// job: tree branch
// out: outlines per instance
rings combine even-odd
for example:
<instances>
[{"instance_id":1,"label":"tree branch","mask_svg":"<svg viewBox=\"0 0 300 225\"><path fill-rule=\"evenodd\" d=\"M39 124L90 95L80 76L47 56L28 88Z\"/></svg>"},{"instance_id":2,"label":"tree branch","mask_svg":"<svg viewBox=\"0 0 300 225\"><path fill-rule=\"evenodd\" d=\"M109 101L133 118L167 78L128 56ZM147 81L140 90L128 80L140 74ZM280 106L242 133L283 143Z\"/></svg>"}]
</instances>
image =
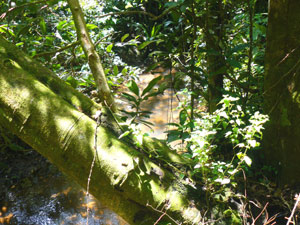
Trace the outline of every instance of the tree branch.
<instances>
[{"instance_id":1,"label":"tree branch","mask_svg":"<svg viewBox=\"0 0 300 225\"><path fill-rule=\"evenodd\" d=\"M33 58L37 58L39 57L51 55L55 54L59 52L61 52L65 50L76 46L80 44L80 41L76 41L76 42L70 44L63 47L59 49L47 52L40 53L33 56Z\"/></svg>"},{"instance_id":2,"label":"tree branch","mask_svg":"<svg viewBox=\"0 0 300 225\"><path fill-rule=\"evenodd\" d=\"M9 10L8 8L8 11L1 14L0 19L1 20L3 20L7 15L8 14L17 9L26 7L32 5L40 4L43 3L47 3L47 0L43 0L41 1L26 3L25 4L10 8Z\"/></svg>"},{"instance_id":3,"label":"tree branch","mask_svg":"<svg viewBox=\"0 0 300 225\"><path fill-rule=\"evenodd\" d=\"M113 112L117 112L117 107L115 103L114 99L111 93L110 88L107 82L106 76L103 69L100 58L98 54L95 50L95 47L91 39L85 22L84 15L78 0L67 0L72 13L76 29L77 35L78 40L80 40L81 45L85 53L87 60L95 81L98 91L101 102L108 106Z\"/></svg>"},{"instance_id":4,"label":"tree branch","mask_svg":"<svg viewBox=\"0 0 300 225\"><path fill-rule=\"evenodd\" d=\"M98 16L97 18L101 18L109 16L122 15L140 14L143 14L149 16L151 20L157 20L163 17L167 14L174 9L184 4L182 2L181 4L174 6L171 7L167 9L161 14L157 16L151 13L144 11L140 11L136 10L132 11L114 12L113 12Z\"/></svg>"}]
</instances>

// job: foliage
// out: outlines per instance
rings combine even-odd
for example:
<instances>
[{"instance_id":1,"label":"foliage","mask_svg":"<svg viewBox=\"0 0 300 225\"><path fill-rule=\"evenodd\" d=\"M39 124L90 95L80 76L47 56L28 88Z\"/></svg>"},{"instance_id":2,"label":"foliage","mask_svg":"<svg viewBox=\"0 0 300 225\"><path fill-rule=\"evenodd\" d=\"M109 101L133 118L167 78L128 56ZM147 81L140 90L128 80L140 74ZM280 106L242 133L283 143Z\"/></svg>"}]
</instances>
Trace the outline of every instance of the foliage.
<instances>
[{"instance_id":1,"label":"foliage","mask_svg":"<svg viewBox=\"0 0 300 225\"><path fill-rule=\"evenodd\" d=\"M242 170L247 171L253 160L248 152L258 152L263 126L267 119L261 112L265 41L267 17L265 13L253 12L253 21L250 21L249 7L255 8L255 1L240 1L234 0L220 1L221 8L213 7L211 11L207 4L217 2L200 0L191 1L141 0L111 0L107 1L82 1L86 15L87 24L96 49L101 57L109 85L117 97L123 97L131 108L124 108L122 118L125 122L121 124L128 127L119 138L123 138L130 134L136 137L135 142L140 147L143 135L138 128L140 124L152 126L147 120L150 116L151 111L143 111L141 106L152 97L163 93L167 85L162 76L155 78L142 91L137 82L143 69L150 71L159 66L176 71L174 75L167 75L175 92L184 92L185 98L180 102L179 122L168 124L175 128L168 131L168 142L179 140L186 146L184 156L193 160L194 166L191 170L192 177L196 182L200 182L218 198L228 199L232 189L237 183L236 175ZM0 16L12 7L17 7L1 19L0 32L33 57L37 58L58 74L66 83L92 97L95 84L82 49L76 42L77 38L75 27L67 3L63 1L48 1L36 4L28 4L34 2L25 0L12 3L0 3L1 12ZM209 81L215 74L222 74L224 80L218 90L225 96L219 104L219 108L211 114L203 110L197 110L197 103L208 106L209 102L210 85ZM208 61L209 57L215 57L218 68L213 71ZM120 94L118 88L124 86L125 82L128 90ZM207 21L217 24L212 27ZM111 16L101 17L109 12ZM235 213L231 212L231 217L235 217ZM145 13L129 13L133 11ZM254 41L250 43L250 35ZM211 45L208 39L213 40Z\"/></svg>"},{"instance_id":2,"label":"foliage","mask_svg":"<svg viewBox=\"0 0 300 225\"><path fill-rule=\"evenodd\" d=\"M147 120L152 112L148 111L142 110L141 105L146 102L150 98L158 95L163 93L165 89L165 85L159 85L158 89L154 88L158 85L158 83L163 77L159 76L150 81L148 85L141 91L140 90L137 84L134 80L130 80L126 85L130 93L124 92L122 94L123 98L126 100L134 111L129 111L125 109L121 110L125 115L120 117L124 122L120 125L125 125L128 129L122 134L121 134L119 138L123 138L130 134L133 134L132 138L137 146L141 146L143 141L143 137L150 135L146 133L141 134L141 124L145 125L151 128L153 125L152 123L147 121Z\"/></svg>"},{"instance_id":3,"label":"foliage","mask_svg":"<svg viewBox=\"0 0 300 225\"><path fill-rule=\"evenodd\" d=\"M169 142L179 139L185 142L187 149L184 156L193 160L195 164L190 174L196 182L201 182L205 189L209 191L211 196L218 202L227 202L234 194L234 190L237 186L238 181L236 175L241 171L248 171L252 164L252 160L248 153L249 151L258 153L259 148L262 137L263 124L268 120L268 117L257 111L253 113L254 107L250 106L243 109L239 98L225 95L220 103L221 107L212 114L204 112L200 112L197 118L192 122L187 119L185 109L180 112L180 120L179 124L171 124L178 129L169 131L168 138Z\"/></svg>"}]
</instances>

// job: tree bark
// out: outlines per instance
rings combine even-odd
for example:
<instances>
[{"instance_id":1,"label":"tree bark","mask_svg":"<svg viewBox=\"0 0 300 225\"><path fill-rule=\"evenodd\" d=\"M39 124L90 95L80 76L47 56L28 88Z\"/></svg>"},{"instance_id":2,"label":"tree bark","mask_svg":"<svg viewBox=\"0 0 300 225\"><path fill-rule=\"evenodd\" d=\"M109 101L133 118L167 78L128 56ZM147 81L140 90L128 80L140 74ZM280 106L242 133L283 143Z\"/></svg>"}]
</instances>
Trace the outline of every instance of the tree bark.
<instances>
[{"instance_id":1,"label":"tree bark","mask_svg":"<svg viewBox=\"0 0 300 225\"><path fill-rule=\"evenodd\" d=\"M223 11L223 5L222 1L218 0L206 0L206 11L205 36L206 48L208 52L206 59L207 63L208 85L208 109L211 114L218 108L217 104L219 103L222 98L223 92L222 94L224 74L226 69L225 59L222 48L220 46L223 40L224 36L223 22L224 24Z\"/></svg>"},{"instance_id":2,"label":"tree bark","mask_svg":"<svg viewBox=\"0 0 300 225\"><path fill-rule=\"evenodd\" d=\"M168 168L160 166L150 160L145 153L131 144L121 141L114 134L113 130L103 126L96 128L97 124L92 118L80 111L77 106L83 105L82 101L85 97L53 76L48 70L27 56L24 58L18 49L0 37L0 125L10 130L48 159L72 179L79 183L82 187L86 187L89 173L95 153L96 159L90 182L90 192L105 205L114 211L131 224L154 224L164 211L159 214L151 208L166 209L166 213L179 223L184 222L188 224L199 223L201 219L200 212L194 205L190 204L191 188L188 184L182 183ZM87 108L91 114L98 106L89 99ZM176 223L165 215L160 221ZM151 141L146 144L158 147L162 144ZM48 73L51 78L45 78L42 72ZM97 147L95 150L95 134L97 138ZM180 157L175 157L170 158L180 161ZM76 102L74 106L70 101Z\"/></svg>"},{"instance_id":3,"label":"tree bark","mask_svg":"<svg viewBox=\"0 0 300 225\"><path fill-rule=\"evenodd\" d=\"M88 60L88 63L92 73L95 80L96 85L98 89L99 95L101 102L108 106L114 113L117 109L117 108L107 82L105 74L102 66L100 58L98 54L95 49L94 45L90 37L85 21L83 12L81 8L78 0L68 0L69 5L72 13L76 29L78 41L79 39L82 47Z\"/></svg>"},{"instance_id":4,"label":"tree bark","mask_svg":"<svg viewBox=\"0 0 300 225\"><path fill-rule=\"evenodd\" d=\"M264 92L265 102L265 110L269 115L270 121L267 125L264 138L264 147L266 155L266 159L271 163L280 168L280 173L279 180L282 184L293 183L300 183L300 165L299 161L300 155L300 78L300 46L300 19L299 15L300 5L298 0L278 0L269 2L269 18L267 36L267 44L266 55Z\"/></svg>"}]
</instances>

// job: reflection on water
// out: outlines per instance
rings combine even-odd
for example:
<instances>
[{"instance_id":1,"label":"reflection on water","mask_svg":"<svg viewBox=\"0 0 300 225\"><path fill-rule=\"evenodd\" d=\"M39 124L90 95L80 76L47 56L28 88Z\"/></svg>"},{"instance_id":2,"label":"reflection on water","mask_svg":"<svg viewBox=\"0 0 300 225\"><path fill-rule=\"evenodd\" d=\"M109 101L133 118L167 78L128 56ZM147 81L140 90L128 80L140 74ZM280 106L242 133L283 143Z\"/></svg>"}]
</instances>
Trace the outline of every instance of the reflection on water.
<instances>
[{"instance_id":1,"label":"reflection on water","mask_svg":"<svg viewBox=\"0 0 300 225\"><path fill-rule=\"evenodd\" d=\"M57 224L61 225L82 224L87 224L87 207L89 210L88 225L95 225L109 224L114 225L123 225L126 223L114 213L101 205L98 201L91 197L87 199L85 191L78 185L65 177L53 166L47 163L43 167L40 176L36 177L35 175L20 179L16 184L8 188L5 194L0 199L0 224L14 224L31 225L35 224L40 225ZM47 170L46 174L43 173Z\"/></svg>"}]
</instances>

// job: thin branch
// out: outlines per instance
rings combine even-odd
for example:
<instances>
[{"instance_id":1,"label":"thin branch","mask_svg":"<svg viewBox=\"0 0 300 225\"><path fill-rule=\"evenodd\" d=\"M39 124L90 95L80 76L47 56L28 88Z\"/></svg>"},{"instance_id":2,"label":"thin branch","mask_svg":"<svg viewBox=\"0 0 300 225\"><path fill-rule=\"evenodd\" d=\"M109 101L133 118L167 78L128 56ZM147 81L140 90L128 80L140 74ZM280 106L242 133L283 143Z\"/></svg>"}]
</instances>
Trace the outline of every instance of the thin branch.
<instances>
[{"instance_id":1,"label":"thin branch","mask_svg":"<svg viewBox=\"0 0 300 225\"><path fill-rule=\"evenodd\" d=\"M9 9L8 10L8 11L3 13L0 17L0 20L3 20L7 15L8 14L17 9L26 7L32 5L40 4L43 3L47 3L47 0L41 0L43 1L32 2L21 5L14 7L13 7Z\"/></svg>"},{"instance_id":2,"label":"thin branch","mask_svg":"<svg viewBox=\"0 0 300 225\"><path fill-rule=\"evenodd\" d=\"M176 224L179 225L181 225L176 221L169 215L165 212L162 211L155 208L151 205L147 203L146 207L147 205L149 207L156 212L161 213L163 215L165 215ZM162 216L159 217L162 218Z\"/></svg>"},{"instance_id":3,"label":"thin branch","mask_svg":"<svg viewBox=\"0 0 300 225\"><path fill-rule=\"evenodd\" d=\"M298 206L300 199L300 194L298 194L296 200L296 201L291 214L290 217L289 217L287 222L286 225L290 225L288 224L293 223L295 222L292 222L292 219L296 210L296 209Z\"/></svg>"},{"instance_id":4,"label":"thin branch","mask_svg":"<svg viewBox=\"0 0 300 225\"><path fill-rule=\"evenodd\" d=\"M237 87L244 90L245 92L256 93L258 92L258 89L252 89L248 87L246 87L241 84L235 79L228 74L229 73L224 73L225 77L227 78Z\"/></svg>"},{"instance_id":5,"label":"thin branch","mask_svg":"<svg viewBox=\"0 0 300 225\"><path fill-rule=\"evenodd\" d=\"M183 3L180 4L172 7L171 7L167 9L161 14L157 16L151 13L144 11L137 10L131 11L115 12L113 12L98 16L97 18L101 18L109 16L120 15L126 15L139 14L143 14L148 16L152 19L150 20L157 20L163 17L175 8L180 7Z\"/></svg>"},{"instance_id":6,"label":"thin branch","mask_svg":"<svg viewBox=\"0 0 300 225\"><path fill-rule=\"evenodd\" d=\"M255 223L262 214L266 209L269 203L270 202L267 202L264 207L263 209L255 219L253 220L252 225L255 225Z\"/></svg>"},{"instance_id":7,"label":"thin branch","mask_svg":"<svg viewBox=\"0 0 300 225\"><path fill-rule=\"evenodd\" d=\"M56 53L61 52L67 49L74 47L78 45L80 45L80 41L76 41L76 42L70 44L63 47L59 49L47 52L40 53L33 56L33 58L35 58L45 56L56 54Z\"/></svg>"},{"instance_id":8,"label":"thin branch","mask_svg":"<svg viewBox=\"0 0 300 225\"><path fill-rule=\"evenodd\" d=\"M149 16L154 19L155 18L157 17L153 14L148 12L142 11L125 11L123 12L113 12L98 16L95 18L102 18L110 16L126 15L137 14L143 14Z\"/></svg>"},{"instance_id":9,"label":"thin branch","mask_svg":"<svg viewBox=\"0 0 300 225\"><path fill-rule=\"evenodd\" d=\"M94 165L95 163L96 157L98 153L98 144L97 146L98 139L97 135L98 129L101 123L101 111L97 111L96 115L94 115L94 119L96 119L96 124L94 136L94 147L95 151L94 155L90 169L89 175L87 183L87 190L86 194L87 200L87 205L86 209L87 217L87 222L86 224L88 225L89 211L88 203L89 195L89 190L90 182Z\"/></svg>"}]
</instances>

